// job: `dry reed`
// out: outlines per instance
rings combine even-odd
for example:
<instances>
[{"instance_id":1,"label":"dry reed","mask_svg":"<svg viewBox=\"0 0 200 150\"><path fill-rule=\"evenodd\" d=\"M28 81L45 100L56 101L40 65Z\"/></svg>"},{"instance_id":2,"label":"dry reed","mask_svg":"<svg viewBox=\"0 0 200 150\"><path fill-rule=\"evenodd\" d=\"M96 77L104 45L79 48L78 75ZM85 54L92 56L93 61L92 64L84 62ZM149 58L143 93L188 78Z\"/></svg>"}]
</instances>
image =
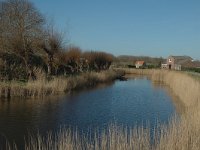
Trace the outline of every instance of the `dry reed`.
<instances>
[{"instance_id":1,"label":"dry reed","mask_svg":"<svg viewBox=\"0 0 200 150\"><path fill-rule=\"evenodd\" d=\"M53 149L58 150L77 150L81 149L96 150L133 150L131 149L140 150L194 150L200 150L200 106L199 102L200 98L200 82L194 78L183 72L179 72L163 70L146 70L126 69L125 72L128 73L144 75L149 75L152 80L158 82L162 82L168 85L184 104L187 109L185 113L178 119L175 117L171 120L169 125L162 125L156 129L153 138L153 143L150 134L150 129L141 127L128 130L128 129L114 125L110 125L108 132L102 132L100 136L95 136L92 142L84 138L79 137L77 131L67 130L64 129L57 133L54 139L52 135L51 135L46 139L40 136L29 139L26 146L26 150L34 150L38 149L45 150Z\"/></svg>"},{"instance_id":2,"label":"dry reed","mask_svg":"<svg viewBox=\"0 0 200 150\"><path fill-rule=\"evenodd\" d=\"M11 97L15 96L22 97L41 97L49 95L53 95L60 94L65 92L69 92L76 89L84 88L93 86L99 83L108 82L113 80L116 79L119 74L118 72L110 70L106 71L104 71L97 73L98 72L93 72L83 73L79 75L67 77L56 77L48 82L45 78L46 77L41 77L35 81L30 81L26 83L22 83L14 81L8 82L0 82L0 97Z\"/></svg>"}]
</instances>

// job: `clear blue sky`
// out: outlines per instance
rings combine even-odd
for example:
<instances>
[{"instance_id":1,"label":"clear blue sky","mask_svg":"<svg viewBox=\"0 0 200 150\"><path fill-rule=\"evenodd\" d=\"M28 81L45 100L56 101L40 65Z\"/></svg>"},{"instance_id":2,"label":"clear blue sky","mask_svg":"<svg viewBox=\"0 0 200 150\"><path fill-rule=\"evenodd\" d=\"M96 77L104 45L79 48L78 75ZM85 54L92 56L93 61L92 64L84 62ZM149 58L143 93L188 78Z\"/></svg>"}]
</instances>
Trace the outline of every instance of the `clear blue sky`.
<instances>
[{"instance_id":1,"label":"clear blue sky","mask_svg":"<svg viewBox=\"0 0 200 150\"><path fill-rule=\"evenodd\" d=\"M71 43L81 47L83 50L101 50L109 52L115 55L120 55L124 54L131 55L162 56L165 57L169 55L189 55L200 60L200 0L50 0L46 1L38 0L31 0L42 13L50 18L53 18L56 25L59 29L67 31L67 35Z\"/></svg>"}]
</instances>

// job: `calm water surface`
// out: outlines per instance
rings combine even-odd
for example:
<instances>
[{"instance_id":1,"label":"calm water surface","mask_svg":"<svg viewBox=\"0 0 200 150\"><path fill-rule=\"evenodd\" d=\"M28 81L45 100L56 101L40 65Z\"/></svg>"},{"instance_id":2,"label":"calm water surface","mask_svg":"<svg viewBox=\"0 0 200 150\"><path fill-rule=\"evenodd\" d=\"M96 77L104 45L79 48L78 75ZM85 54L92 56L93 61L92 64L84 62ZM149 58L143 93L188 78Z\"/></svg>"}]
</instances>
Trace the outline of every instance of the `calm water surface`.
<instances>
[{"instance_id":1,"label":"calm water surface","mask_svg":"<svg viewBox=\"0 0 200 150\"><path fill-rule=\"evenodd\" d=\"M145 125L147 121L153 128L157 122L167 123L169 118L176 113L175 105L173 104L172 99L166 87L162 85L153 83L145 77L132 77L127 81L117 81L111 84L93 89L85 91L73 93L67 96L48 98L43 100L39 99L31 100L29 99L25 100L13 99L9 101L0 100L0 147L4 146L5 138L10 142L14 141L21 147L24 143L24 137L30 134L36 135L38 131L39 133L44 134L50 130L56 132L63 126L68 127L76 127L79 131L84 132L88 131L88 128L93 129L98 128L102 129L107 127L111 123L115 123L119 125L124 125L129 127L133 127L137 125Z\"/></svg>"}]
</instances>

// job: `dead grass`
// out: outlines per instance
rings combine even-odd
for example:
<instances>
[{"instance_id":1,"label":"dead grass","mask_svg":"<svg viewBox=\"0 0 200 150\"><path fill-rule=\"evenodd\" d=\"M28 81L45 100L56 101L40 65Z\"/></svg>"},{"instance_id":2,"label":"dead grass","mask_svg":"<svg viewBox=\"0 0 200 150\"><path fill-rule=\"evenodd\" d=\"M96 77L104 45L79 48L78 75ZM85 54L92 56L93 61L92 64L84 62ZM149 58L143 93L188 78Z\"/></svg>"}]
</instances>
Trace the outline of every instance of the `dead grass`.
<instances>
[{"instance_id":1,"label":"dead grass","mask_svg":"<svg viewBox=\"0 0 200 150\"><path fill-rule=\"evenodd\" d=\"M26 83L16 82L15 81L9 82L1 82L0 85L0 96L3 97L12 97L16 96L21 97L41 97L49 95L53 95L60 94L65 92L69 92L73 90L94 86L99 83L100 83L112 81L120 74L118 72L110 70L106 71L103 71L98 73L96 72L92 72L84 73L80 75L67 77L57 77L49 81L46 80L45 77L40 77L38 80L34 81L30 81Z\"/></svg>"},{"instance_id":2,"label":"dead grass","mask_svg":"<svg viewBox=\"0 0 200 150\"><path fill-rule=\"evenodd\" d=\"M148 128L139 127L128 130L128 129L114 125L109 126L109 132L102 132L99 139L99 134L92 139L93 143L85 138L81 138L76 131L69 130L63 129L56 134L55 140L52 135L49 135L47 139L44 138L38 135L36 138L29 139L26 145L26 150L37 150L35 149L47 150L51 149L58 150L77 150L81 149L96 150L158 150L200 150L200 106L199 102L200 98L200 82L194 78L185 73L181 72L170 71L164 70L143 70L127 69L123 71L127 72L125 73L142 74L149 75L152 80L158 82L162 82L168 85L184 104L187 109L185 113L178 119L175 117L171 120L168 126L164 125L160 125L160 127L156 128L154 134L153 143L150 134L150 129ZM102 75L102 81L104 78Z\"/></svg>"},{"instance_id":3,"label":"dead grass","mask_svg":"<svg viewBox=\"0 0 200 150\"><path fill-rule=\"evenodd\" d=\"M37 138L31 138L26 144L26 150L34 150L38 149L45 150L52 150L50 149L57 150L106 150L125 150L140 149L144 149L148 150L150 146L149 131L148 129L144 130L143 128L130 130L118 127L114 125L111 125L107 131L104 131L99 134L95 134L93 138L89 140L88 139L87 137L82 136L82 137L78 135L76 131L73 131L69 129L64 129L60 130L55 137L50 134L49 134L47 138L41 137L42 136L37 136Z\"/></svg>"},{"instance_id":4,"label":"dead grass","mask_svg":"<svg viewBox=\"0 0 200 150\"><path fill-rule=\"evenodd\" d=\"M198 79L191 76L184 72L172 71L167 70L151 69L123 69L123 72L124 70L126 74L131 74L146 75L150 76L150 77L152 81L161 82L169 86L172 90L175 95L178 96L181 101L188 107L196 105L200 102L200 83Z\"/></svg>"}]
</instances>

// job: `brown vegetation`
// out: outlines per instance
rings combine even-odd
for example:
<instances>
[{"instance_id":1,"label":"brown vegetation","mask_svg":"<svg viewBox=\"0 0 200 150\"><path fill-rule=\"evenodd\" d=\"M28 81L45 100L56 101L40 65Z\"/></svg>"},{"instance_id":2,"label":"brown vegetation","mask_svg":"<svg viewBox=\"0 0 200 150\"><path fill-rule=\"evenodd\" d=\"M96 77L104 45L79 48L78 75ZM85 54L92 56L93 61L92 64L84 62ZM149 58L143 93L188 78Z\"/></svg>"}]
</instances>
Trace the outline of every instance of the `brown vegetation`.
<instances>
[{"instance_id":1,"label":"brown vegetation","mask_svg":"<svg viewBox=\"0 0 200 150\"><path fill-rule=\"evenodd\" d=\"M63 76L54 78L50 80L51 81L46 80L45 75L41 70L36 71L40 73L40 78L34 81L30 81L26 83L18 82L14 81L8 82L1 82L0 87L0 97L10 98L15 96L20 97L41 97L49 95L53 95L60 94L83 88L86 88L94 86L99 83L110 82L116 79L120 74L119 72L113 71L111 70L99 72L100 73L94 72L89 72L83 73L79 75L66 77ZM44 78L42 76L43 74Z\"/></svg>"},{"instance_id":2,"label":"brown vegetation","mask_svg":"<svg viewBox=\"0 0 200 150\"><path fill-rule=\"evenodd\" d=\"M80 48L76 47L68 47L63 44L63 39L58 32L48 32L49 30L45 25L45 19L35 7L33 4L26 0L6 0L0 2L0 81L0 96L8 98L14 96L24 97L26 96L35 97L66 92L76 89L92 86L98 83L110 81L116 78L117 74L113 71L108 71L98 72L103 70L107 70L110 66L113 59L113 55L103 52L82 52ZM186 106L186 111L181 117L179 121L174 118L169 126L163 126L157 129L154 138L154 143L151 143L150 139L149 129L139 128L137 129L125 130L121 127L111 126L109 132L103 132L100 140L98 137L94 138L94 143L86 140L79 137L77 133L70 130L63 130L57 134L55 141L50 134L49 139L44 139L39 136L28 141L26 149L57 149L61 150L68 149L109 149L113 150L132 149L159 149L196 150L200 149L200 81L182 72L176 72L164 70L144 70L126 69L125 72L132 74L149 75L153 81L162 82L168 85ZM163 59L157 59L158 63Z\"/></svg>"},{"instance_id":3,"label":"brown vegetation","mask_svg":"<svg viewBox=\"0 0 200 150\"><path fill-rule=\"evenodd\" d=\"M37 80L37 78L35 70L41 69L47 74L47 78L52 78L52 76L56 76L76 74L81 72L94 71L98 71L105 70L109 68L113 59L113 55L103 52L85 52L83 53L81 49L75 46L67 46L65 43L64 37L62 32L58 32L55 27L47 25L45 18L34 6L32 3L26 0L6 0L0 2L0 70L0 80L5 81L19 81Z\"/></svg>"},{"instance_id":4,"label":"brown vegetation","mask_svg":"<svg viewBox=\"0 0 200 150\"><path fill-rule=\"evenodd\" d=\"M1 1L0 4L1 8L0 9L0 19L1 17L0 29L1 33L0 38L0 52L4 54L10 54L6 56L12 55L20 60L18 67L22 66L23 65L25 73L28 75L31 71L32 72L31 68L32 68L31 64L32 64L31 60L33 55L37 50L37 45L38 41L42 39L42 26L44 22L44 18L34 6L33 4L27 1L23 0L19 1L20 0L9 0L5 1ZM9 79L12 78L13 74L11 76L11 71L12 66L11 65L8 61L8 57L3 57L4 61L4 67Z\"/></svg>"},{"instance_id":5,"label":"brown vegetation","mask_svg":"<svg viewBox=\"0 0 200 150\"><path fill-rule=\"evenodd\" d=\"M108 132L103 132L99 135L97 134L92 141L89 141L85 138L81 138L76 131L68 130L64 129L57 133L55 139L50 134L47 139L40 136L36 138L32 138L27 141L26 149L29 150L41 149L45 150L52 149L58 150L71 149L97 149L123 150L125 149L130 150L134 149L139 150L151 150L149 149L156 150L199 150L200 146L200 103L199 105L200 97L200 82L187 74L182 72L177 72L162 70L146 70L126 69L125 72L127 73L149 75L153 81L158 82L162 82L168 85L180 99L184 103L186 108L187 108L185 113L181 115L179 119L175 117L171 120L168 126L164 125L160 125L157 129L156 127L154 137L152 142L151 140L150 133L150 129L141 127L135 128L130 130L125 128L114 125L110 125Z\"/></svg>"},{"instance_id":6,"label":"brown vegetation","mask_svg":"<svg viewBox=\"0 0 200 150\"><path fill-rule=\"evenodd\" d=\"M14 96L26 97L29 96L33 97L38 96L42 96L56 94L69 91L73 89L82 88L80 87L93 85L99 82L103 82L101 77L112 80L117 73L110 71L97 74L95 72L109 69L114 56L104 52L83 52L79 47L73 46L68 46L64 44L64 40L63 33L59 32L52 26L47 25L44 16L36 9L32 3L26 0L6 0L0 2L0 31L2 31L0 35L0 96L8 98Z\"/></svg>"}]
</instances>

